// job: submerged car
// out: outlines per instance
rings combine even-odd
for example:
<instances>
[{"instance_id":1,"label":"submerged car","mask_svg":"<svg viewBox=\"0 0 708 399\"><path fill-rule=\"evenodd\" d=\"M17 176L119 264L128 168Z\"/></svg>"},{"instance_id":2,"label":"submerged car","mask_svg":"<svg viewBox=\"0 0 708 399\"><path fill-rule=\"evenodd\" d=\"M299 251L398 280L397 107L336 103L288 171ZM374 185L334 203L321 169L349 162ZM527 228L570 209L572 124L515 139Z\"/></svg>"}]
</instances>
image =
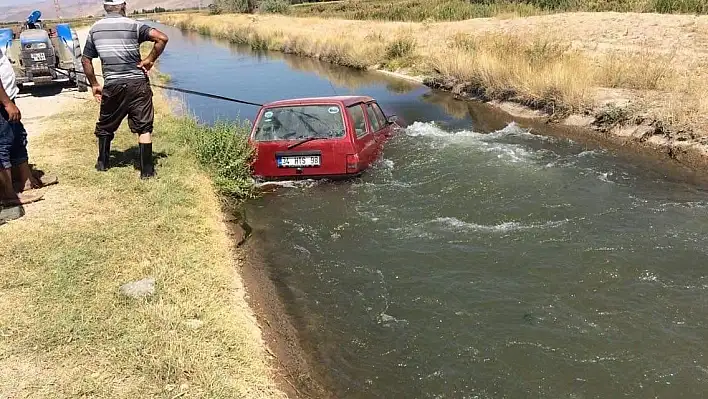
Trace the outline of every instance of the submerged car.
<instances>
[{"instance_id":1,"label":"submerged car","mask_svg":"<svg viewBox=\"0 0 708 399\"><path fill-rule=\"evenodd\" d=\"M252 166L254 178L262 180L282 180L308 178L347 178L361 175L378 157L383 145L400 124L396 115L387 117L374 98L363 96L339 96L333 97L307 98L277 101L263 105L259 111L248 141L255 149L256 154Z\"/></svg>"}]
</instances>

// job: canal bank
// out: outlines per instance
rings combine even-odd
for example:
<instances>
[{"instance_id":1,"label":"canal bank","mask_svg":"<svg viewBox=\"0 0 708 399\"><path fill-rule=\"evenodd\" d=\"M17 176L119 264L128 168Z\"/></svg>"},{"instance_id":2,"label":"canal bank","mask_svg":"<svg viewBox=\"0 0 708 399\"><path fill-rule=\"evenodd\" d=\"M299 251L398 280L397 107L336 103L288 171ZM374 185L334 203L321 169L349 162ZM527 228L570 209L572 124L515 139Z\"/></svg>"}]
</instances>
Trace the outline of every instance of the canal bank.
<instances>
[{"instance_id":1,"label":"canal bank","mask_svg":"<svg viewBox=\"0 0 708 399\"><path fill-rule=\"evenodd\" d=\"M0 293L0 367L2 396L61 397L89 396L128 398L149 396L168 397L241 397L282 398L292 390L272 362L253 311L248 305L236 246L242 239L241 232L223 212L224 203L217 194L221 190L208 166L200 165L194 138L215 132L187 117L174 115L162 92L155 92L155 114L154 149L157 177L143 182L137 169L137 143L125 125L118 131L112 147L112 168L106 173L95 172L96 146L93 132L99 106L89 94L69 90L59 94L49 91L21 95L17 102L23 112L26 108L30 159L36 169L59 177L59 184L44 189L44 200L25 206L25 217L0 227Z\"/></svg>"},{"instance_id":2,"label":"canal bank","mask_svg":"<svg viewBox=\"0 0 708 399\"><path fill-rule=\"evenodd\" d=\"M281 51L357 68L393 70L404 76L412 77L431 87L449 91L461 97L486 101L512 113L550 123L587 128L585 134L599 136L627 149L648 149L663 158L697 169L706 167L706 106L703 73L708 62L704 46L708 16L605 13L567 13L537 17L503 19L487 18L456 22L423 23L356 21L264 15L171 15L163 17L165 23L249 46L255 49Z\"/></svg>"}]
</instances>

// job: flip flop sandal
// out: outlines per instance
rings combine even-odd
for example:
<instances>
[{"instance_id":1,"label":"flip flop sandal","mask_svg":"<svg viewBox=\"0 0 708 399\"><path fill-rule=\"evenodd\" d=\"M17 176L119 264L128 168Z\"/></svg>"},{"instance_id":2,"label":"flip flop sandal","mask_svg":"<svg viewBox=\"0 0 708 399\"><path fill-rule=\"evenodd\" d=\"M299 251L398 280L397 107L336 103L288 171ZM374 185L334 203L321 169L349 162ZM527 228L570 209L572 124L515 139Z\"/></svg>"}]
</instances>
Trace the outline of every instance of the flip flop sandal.
<instances>
[{"instance_id":1,"label":"flip flop sandal","mask_svg":"<svg viewBox=\"0 0 708 399\"><path fill-rule=\"evenodd\" d=\"M24 208L21 206L14 206L10 207L0 207L0 226L6 223L20 218L24 216L25 214Z\"/></svg>"},{"instance_id":2,"label":"flip flop sandal","mask_svg":"<svg viewBox=\"0 0 708 399\"><path fill-rule=\"evenodd\" d=\"M56 176L42 175L42 176L37 179L39 179L41 183L41 187L44 187L56 184L58 184L58 177Z\"/></svg>"},{"instance_id":3,"label":"flip flop sandal","mask_svg":"<svg viewBox=\"0 0 708 399\"><path fill-rule=\"evenodd\" d=\"M40 189L49 186L53 185L58 184L58 178L57 176L53 176L43 175L39 176L35 174L34 177L40 182L40 186L36 187L29 187L25 186L22 190L23 192L27 191Z\"/></svg>"},{"instance_id":4,"label":"flip flop sandal","mask_svg":"<svg viewBox=\"0 0 708 399\"><path fill-rule=\"evenodd\" d=\"M23 193L19 194L17 198L0 200L0 205L5 206L10 206L8 207L24 205L32 203L39 201L43 199L44 194L35 194Z\"/></svg>"}]
</instances>

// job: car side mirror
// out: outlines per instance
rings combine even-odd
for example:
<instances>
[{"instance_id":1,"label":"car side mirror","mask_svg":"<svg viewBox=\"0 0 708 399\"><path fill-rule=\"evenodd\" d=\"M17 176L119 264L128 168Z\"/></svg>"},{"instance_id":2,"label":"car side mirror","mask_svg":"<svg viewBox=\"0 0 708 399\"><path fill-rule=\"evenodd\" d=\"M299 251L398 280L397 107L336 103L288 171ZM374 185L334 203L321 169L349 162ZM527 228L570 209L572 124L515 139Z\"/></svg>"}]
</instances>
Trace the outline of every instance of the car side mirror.
<instances>
[{"instance_id":1,"label":"car side mirror","mask_svg":"<svg viewBox=\"0 0 708 399\"><path fill-rule=\"evenodd\" d=\"M391 124L396 124L397 116L395 115L390 115L387 119L388 123Z\"/></svg>"}]
</instances>

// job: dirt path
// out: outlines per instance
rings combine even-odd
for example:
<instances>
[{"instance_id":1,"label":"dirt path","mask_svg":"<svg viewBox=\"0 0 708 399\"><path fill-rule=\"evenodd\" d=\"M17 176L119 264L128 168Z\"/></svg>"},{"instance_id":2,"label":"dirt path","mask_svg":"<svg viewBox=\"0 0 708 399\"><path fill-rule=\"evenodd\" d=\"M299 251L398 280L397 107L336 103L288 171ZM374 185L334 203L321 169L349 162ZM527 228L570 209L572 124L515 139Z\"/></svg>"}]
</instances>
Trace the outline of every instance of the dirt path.
<instances>
[{"instance_id":1,"label":"dirt path","mask_svg":"<svg viewBox=\"0 0 708 399\"><path fill-rule=\"evenodd\" d=\"M17 98L16 102L22 113L22 121L30 137L40 134L46 129L52 128L44 123L45 121L70 107L74 107L83 102L90 97L90 93L80 92L76 89L70 89L66 88L59 92L49 92L45 90L38 90L32 93L21 93ZM87 117L94 117L94 115L87 115Z\"/></svg>"}]
</instances>

